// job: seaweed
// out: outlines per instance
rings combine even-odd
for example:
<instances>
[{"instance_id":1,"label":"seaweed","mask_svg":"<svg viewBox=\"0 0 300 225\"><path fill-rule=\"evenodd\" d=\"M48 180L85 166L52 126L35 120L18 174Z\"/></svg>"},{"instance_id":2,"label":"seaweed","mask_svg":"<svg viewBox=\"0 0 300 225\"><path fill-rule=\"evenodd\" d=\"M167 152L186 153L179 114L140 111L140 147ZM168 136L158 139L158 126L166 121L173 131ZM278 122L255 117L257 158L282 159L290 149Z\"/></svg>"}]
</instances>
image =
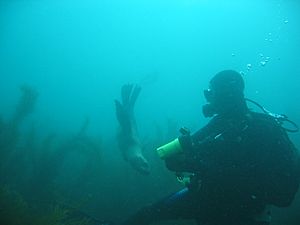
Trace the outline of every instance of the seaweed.
<instances>
[{"instance_id":1,"label":"seaweed","mask_svg":"<svg viewBox=\"0 0 300 225\"><path fill-rule=\"evenodd\" d=\"M87 215L75 216L73 209L68 209L65 207L58 204L49 204L45 209L40 205L36 205L30 202L26 202L22 196L17 192L12 190L8 186L4 187L0 187L0 212L1 224L10 225L28 225L26 224L35 225L90 225L94 224L91 219Z\"/></svg>"},{"instance_id":2,"label":"seaweed","mask_svg":"<svg viewBox=\"0 0 300 225\"><path fill-rule=\"evenodd\" d=\"M33 199L41 199L48 200L53 198L55 189L54 186L54 180L59 173L59 168L60 162L58 158L57 160L56 154L57 154L54 148L54 142L57 135L49 134L42 142L42 144L33 151L31 153L31 164L32 170L29 178L27 184L27 194L30 196L33 191L35 194Z\"/></svg>"},{"instance_id":3,"label":"seaweed","mask_svg":"<svg viewBox=\"0 0 300 225\"><path fill-rule=\"evenodd\" d=\"M36 224L43 225L62 225L64 220L65 221L66 221L68 216L69 211L59 206L55 206L52 208L50 208L49 212L48 212L43 215L41 215L38 217L32 218L34 219Z\"/></svg>"},{"instance_id":4,"label":"seaweed","mask_svg":"<svg viewBox=\"0 0 300 225\"><path fill-rule=\"evenodd\" d=\"M85 198L87 194L96 182L96 177L99 171L99 167L101 161L102 145L101 139L93 136L87 135L87 130L89 125L89 121L87 118L83 123L76 135L67 140L57 149L55 159L52 161L59 161L61 162L59 170L61 175L58 178L58 182L63 192L66 192L66 195L70 197L70 198L75 197L76 199L81 198Z\"/></svg>"},{"instance_id":5,"label":"seaweed","mask_svg":"<svg viewBox=\"0 0 300 225\"><path fill-rule=\"evenodd\" d=\"M12 154L18 154L16 146L19 140L20 135L19 132L19 127L24 119L31 113L32 113L36 104L37 99L38 95L37 91L33 88L27 85L24 85L20 87L21 92L21 96L17 105L13 116L11 120L5 123L2 119L0 122L0 162L1 166L0 171L0 176L4 172L9 170L10 164L9 158L14 156ZM5 181L5 179L1 179L0 183Z\"/></svg>"},{"instance_id":6,"label":"seaweed","mask_svg":"<svg viewBox=\"0 0 300 225\"><path fill-rule=\"evenodd\" d=\"M29 221L28 214L28 209L29 209L27 204L24 200L21 195L16 192L12 191L6 186L0 188L0 213L1 223L8 225L20 225L25 224Z\"/></svg>"},{"instance_id":7,"label":"seaweed","mask_svg":"<svg viewBox=\"0 0 300 225\"><path fill-rule=\"evenodd\" d=\"M18 126L24 119L27 116L34 111L34 110L38 96L38 94L37 90L36 90L30 86L26 85L22 85L20 88L21 93L21 97L16 107L16 109L11 122L13 126Z\"/></svg>"}]
</instances>

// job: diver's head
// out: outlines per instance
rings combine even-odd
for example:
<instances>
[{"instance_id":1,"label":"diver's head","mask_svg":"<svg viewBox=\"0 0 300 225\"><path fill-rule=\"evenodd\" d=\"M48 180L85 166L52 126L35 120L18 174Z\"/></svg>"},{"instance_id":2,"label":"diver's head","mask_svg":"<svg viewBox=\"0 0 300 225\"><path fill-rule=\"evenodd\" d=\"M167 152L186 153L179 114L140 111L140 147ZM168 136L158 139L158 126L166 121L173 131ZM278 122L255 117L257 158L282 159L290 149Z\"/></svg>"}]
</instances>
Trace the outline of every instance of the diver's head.
<instances>
[{"instance_id":1,"label":"diver's head","mask_svg":"<svg viewBox=\"0 0 300 225\"><path fill-rule=\"evenodd\" d=\"M216 114L230 114L230 113L234 114L245 110L246 106L244 98L244 81L240 73L233 70L225 70L216 74L211 80L209 84L209 89L204 90L204 95L208 103L203 108L203 112L206 117L210 117Z\"/></svg>"}]
</instances>

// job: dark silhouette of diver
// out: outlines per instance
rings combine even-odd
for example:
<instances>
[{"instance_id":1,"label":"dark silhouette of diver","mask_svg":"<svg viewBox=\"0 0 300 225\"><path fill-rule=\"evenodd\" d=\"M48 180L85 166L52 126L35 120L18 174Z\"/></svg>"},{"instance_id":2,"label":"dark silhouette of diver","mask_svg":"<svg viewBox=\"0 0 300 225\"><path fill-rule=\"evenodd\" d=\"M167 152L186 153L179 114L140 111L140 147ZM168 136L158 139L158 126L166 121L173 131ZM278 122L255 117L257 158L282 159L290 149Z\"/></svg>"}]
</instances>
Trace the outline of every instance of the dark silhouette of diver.
<instances>
[{"instance_id":1,"label":"dark silhouette of diver","mask_svg":"<svg viewBox=\"0 0 300 225\"><path fill-rule=\"evenodd\" d=\"M186 172L190 174L190 181L186 188L165 198L158 202L142 209L123 223L123 225L145 225L164 220L185 219L194 219L198 224L207 225L269 225L271 220L270 207L274 205L280 207L286 207L290 205L298 189L300 177L299 155L297 150L290 140L279 119L270 114L259 113L251 111L248 107L244 95L244 82L242 76L237 72L230 70L225 70L215 75L210 82L210 87L203 92L208 103L203 108L203 112L206 117L212 117L208 124L192 135L186 130L182 129L182 135L173 141L158 149L159 156L165 160L167 168L178 173Z\"/></svg>"}]
</instances>

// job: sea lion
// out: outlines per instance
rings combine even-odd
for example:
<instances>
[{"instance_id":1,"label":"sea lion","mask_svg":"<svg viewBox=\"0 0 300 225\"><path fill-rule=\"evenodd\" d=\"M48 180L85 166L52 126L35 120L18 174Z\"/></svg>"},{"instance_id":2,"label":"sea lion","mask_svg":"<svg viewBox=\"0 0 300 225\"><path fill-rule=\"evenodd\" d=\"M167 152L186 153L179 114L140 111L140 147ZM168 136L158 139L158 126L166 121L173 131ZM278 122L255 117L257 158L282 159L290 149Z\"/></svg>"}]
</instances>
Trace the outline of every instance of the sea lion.
<instances>
[{"instance_id":1,"label":"sea lion","mask_svg":"<svg viewBox=\"0 0 300 225\"><path fill-rule=\"evenodd\" d=\"M121 151L125 160L128 161L133 168L142 174L149 174L150 170L149 165L142 153L142 148L137 130L137 126L134 114L134 106L137 99L140 93L141 89L138 85L129 84L127 85L123 85L121 91L121 101L115 100L116 111L116 115L119 123L120 124L120 128L119 132L117 136L118 144Z\"/></svg>"}]
</instances>

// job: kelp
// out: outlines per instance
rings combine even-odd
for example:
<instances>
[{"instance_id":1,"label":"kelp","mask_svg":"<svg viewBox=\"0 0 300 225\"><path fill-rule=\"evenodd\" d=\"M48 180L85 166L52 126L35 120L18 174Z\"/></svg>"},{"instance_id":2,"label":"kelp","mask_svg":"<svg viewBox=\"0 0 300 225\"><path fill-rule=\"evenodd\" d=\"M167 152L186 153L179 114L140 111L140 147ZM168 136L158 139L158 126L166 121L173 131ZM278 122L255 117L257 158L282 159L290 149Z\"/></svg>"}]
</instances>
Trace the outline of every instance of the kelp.
<instances>
[{"instance_id":1,"label":"kelp","mask_svg":"<svg viewBox=\"0 0 300 225\"><path fill-rule=\"evenodd\" d=\"M0 212L1 224L10 225L69 225L91 225L95 224L88 216L84 215L78 216L74 216L74 211L58 204L49 204L46 208L29 202L26 202L21 195L17 192L13 191L8 187L0 187Z\"/></svg>"},{"instance_id":2,"label":"kelp","mask_svg":"<svg viewBox=\"0 0 300 225\"><path fill-rule=\"evenodd\" d=\"M55 191L54 179L58 176L59 172L59 165L61 164L61 160L57 158L56 151L54 143L57 136L53 134L49 134L42 142L41 144L36 147L36 150L31 152L31 171L30 176L27 183L27 195L31 195L32 191L35 193L33 197L35 199L40 199L47 200L52 199Z\"/></svg>"},{"instance_id":3,"label":"kelp","mask_svg":"<svg viewBox=\"0 0 300 225\"><path fill-rule=\"evenodd\" d=\"M29 222L28 212L29 208L27 204L24 200L21 195L16 192L12 191L7 187L1 187L0 190L0 213L1 223L7 225L21 225L25 224Z\"/></svg>"},{"instance_id":4,"label":"kelp","mask_svg":"<svg viewBox=\"0 0 300 225\"><path fill-rule=\"evenodd\" d=\"M9 121L5 121L1 120L0 123L0 166L1 164L0 173L1 178L0 183L6 183L5 174L6 171L10 170L9 166L12 162L10 158L17 158L19 153L16 147L20 137L19 128L21 124L28 115L33 112L35 106L37 101L38 93L35 89L27 85L20 86L21 96L18 103L17 103L15 111L12 117ZM12 163L17 164L15 162Z\"/></svg>"},{"instance_id":5,"label":"kelp","mask_svg":"<svg viewBox=\"0 0 300 225\"><path fill-rule=\"evenodd\" d=\"M87 118L83 123L79 130L75 135L70 138L66 140L57 148L56 155L52 162L56 162L61 161L61 165L56 167L59 168L60 174L58 177L58 185L61 189L62 192L66 192L66 194L69 198L73 198L78 199L86 198L86 193L90 193L94 186L97 181L97 177L99 172L99 166L101 165L102 155L102 145L101 138L88 135L87 130L89 125L89 121Z\"/></svg>"},{"instance_id":6,"label":"kelp","mask_svg":"<svg viewBox=\"0 0 300 225\"><path fill-rule=\"evenodd\" d=\"M18 126L29 114L33 112L37 101L38 95L38 94L37 90L30 86L26 85L22 85L20 88L21 94L21 96L17 105L13 116L12 121L13 126Z\"/></svg>"}]
</instances>

